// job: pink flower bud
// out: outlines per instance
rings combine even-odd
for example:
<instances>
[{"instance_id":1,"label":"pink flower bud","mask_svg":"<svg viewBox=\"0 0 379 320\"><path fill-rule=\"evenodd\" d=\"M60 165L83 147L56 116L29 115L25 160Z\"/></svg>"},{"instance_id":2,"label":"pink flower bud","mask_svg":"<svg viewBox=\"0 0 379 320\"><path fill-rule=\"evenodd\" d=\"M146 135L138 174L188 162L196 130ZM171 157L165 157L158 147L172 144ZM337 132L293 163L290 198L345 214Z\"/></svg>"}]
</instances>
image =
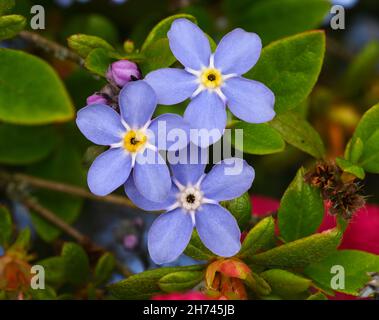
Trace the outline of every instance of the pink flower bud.
<instances>
[{"instance_id":1,"label":"pink flower bud","mask_svg":"<svg viewBox=\"0 0 379 320\"><path fill-rule=\"evenodd\" d=\"M107 100L102 96L98 94L95 93L87 98L86 103L87 101L87 105L103 104L107 104Z\"/></svg>"},{"instance_id":2,"label":"pink flower bud","mask_svg":"<svg viewBox=\"0 0 379 320\"><path fill-rule=\"evenodd\" d=\"M107 73L107 79L112 82L112 81L120 87L124 87L123 86L134 78L139 79L141 78L141 75L136 64L130 61L126 60L122 60L112 63L110 66Z\"/></svg>"}]
</instances>

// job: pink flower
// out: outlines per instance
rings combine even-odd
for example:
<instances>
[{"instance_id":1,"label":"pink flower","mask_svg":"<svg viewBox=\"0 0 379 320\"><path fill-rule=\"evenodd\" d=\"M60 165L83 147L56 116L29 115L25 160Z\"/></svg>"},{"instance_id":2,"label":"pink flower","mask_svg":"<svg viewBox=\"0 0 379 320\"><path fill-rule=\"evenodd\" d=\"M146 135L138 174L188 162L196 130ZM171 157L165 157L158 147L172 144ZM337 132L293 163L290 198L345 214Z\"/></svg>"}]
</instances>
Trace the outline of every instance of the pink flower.
<instances>
[{"instance_id":1,"label":"pink flower","mask_svg":"<svg viewBox=\"0 0 379 320\"><path fill-rule=\"evenodd\" d=\"M96 93L88 97L86 101L87 105L103 104L107 104L107 100L101 95Z\"/></svg>"},{"instance_id":2,"label":"pink flower","mask_svg":"<svg viewBox=\"0 0 379 320\"><path fill-rule=\"evenodd\" d=\"M121 87L125 86L125 84L134 79L136 80L141 78L141 74L136 64L133 62L126 60L120 60L111 64L108 70L106 75L108 80L113 82L118 85L117 86Z\"/></svg>"},{"instance_id":3,"label":"pink flower","mask_svg":"<svg viewBox=\"0 0 379 320\"><path fill-rule=\"evenodd\" d=\"M207 296L200 292L196 291L188 291L190 292L180 293L181 292L167 294L157 295L152 298L152 300L210 300Z\"/></svg>"}]
</instances>

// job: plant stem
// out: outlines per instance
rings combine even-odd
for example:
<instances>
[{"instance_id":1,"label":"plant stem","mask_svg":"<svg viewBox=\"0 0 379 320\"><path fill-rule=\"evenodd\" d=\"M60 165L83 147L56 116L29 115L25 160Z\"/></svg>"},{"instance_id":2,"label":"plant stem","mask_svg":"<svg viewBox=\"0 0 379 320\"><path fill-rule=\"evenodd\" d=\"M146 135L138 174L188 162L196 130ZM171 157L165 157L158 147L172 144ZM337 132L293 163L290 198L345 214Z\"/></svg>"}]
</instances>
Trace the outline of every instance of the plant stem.
<instances>
[{"instance_id":1,"label":"plant stem","mask_svg":"<svg viewBox=\"0 0 379 320\"><path fill-rule=\"evenodd\" d=\"M0 172L0 180L3 179L7 181L12 181L12 182L25 184L33 187L55 191L64 193L96 201L105 202L127 207L136 208L136 206L127 198L123 196L114 195L110 195L102 197L95 195L83 188L77 186L66 184L59 182L47 180L40 178L20 173L16 173L12 174L5 172Z\"/></svg>"},{"instance_id":2,"label":"plant stem","mask_svg":"<svg viewBox=\"0 0 379 320\"><path fill-rule=\"evenodd\" d=\"M72 51L65 47L53 41L47 39L37 33L29 31L23 31L19 32L19 37L39 48L47 52L52 53L57 58L63 60L69 60L81 66L85 65L84 64L84 59Z\"/></svg>"},{"instance_id":3,"label":"plant stem","mask_svg":"<svg viewBox=\"0 0 379 320\"><path fill-rule=\"evenodd\" d=\"M74 239L89 252L106 252L106 250L95 243L88 237L67 223L57 216L54 212L38 203L36 200L29 196L23 196L20 201L28 208L52 224ZM126 277L130 276L133 273L121 263L117 260L116 265L117 269Z\"/></svg>"}]
</instances>

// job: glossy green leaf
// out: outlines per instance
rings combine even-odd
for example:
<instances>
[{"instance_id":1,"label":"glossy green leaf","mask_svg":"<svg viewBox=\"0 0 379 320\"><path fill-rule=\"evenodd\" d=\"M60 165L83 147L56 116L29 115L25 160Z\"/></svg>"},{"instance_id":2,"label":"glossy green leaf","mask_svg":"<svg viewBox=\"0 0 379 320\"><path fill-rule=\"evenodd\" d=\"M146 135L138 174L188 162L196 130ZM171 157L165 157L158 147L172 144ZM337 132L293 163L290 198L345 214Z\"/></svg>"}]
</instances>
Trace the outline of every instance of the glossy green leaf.
<instances>
[{"instance_id":1,"label":"glossy green leaf","mask_svg":"<svg viewBox=\"0 0 379 320\"><path fill-rule=\"evenodd\" d=\"M326 295L320 292L313 294L308 297L307 300L328 300L328 299Z\"/></svg>"},{"instance_id":2,"label":"glossy green leaf","mask_svg":"<svg viewBox=\"0 0 379 320\"><path fill-rule=\"evenodd\" d=\"M324 205L322 197L319 190L304 181L304 170L303 168L298 171L296 176L283 195L278 212L278 224L280 232L280 236L284 241L288 242L303 238L312 234L319 228L324 216Z\"/></svg>"},{"instance_id":3,"label":"glossy green leaf","mask_svg":"<svg viewBox=\"0 0 379 320\"><path fill-rule=\"evenodd\" d=\"M49 126L37 127L12 125L3 123L5 124L0 124L0 163L11 165L21 165L28 164L39 161L49 155L52 151L57 142L57 136L53 127Z\"/></svg>"},{"instance_id":4,"label":"glossy green leaf","mask_svg":"<svg viewBox=\"0 0 379 320\"><path fill-rule=\"evenodd\" d=\"M15 0L1 0L0 3L0 16L4 14L9 13L11 10L15 5Z\"/></svg>"},{"instance_id":5,"label":"glossy green leaf","mask_svg":"<svg viewBox=\"0 0 379 320\"><path fill-rule=\"evenodd\" d=\"M114 255L110 253L105 253L105 254L101 256L96 265L94 272L94 277L95 283L96 285L105 284L110 278L115 268L116 262Z\"/></svg>"},{"instance_id":6,"label":"glossy green leaf","mask_svg":"<svg viewBox=\"0 0 379 320\"><path fill-rule=\"evenodd\" d=\"M55 257L50 257L45 259L38 262L38 265L41 265L45 270L45 278L46 282L50 284L55 286L59 286L65 283L67 279L66 272L66 261L63 257L59 256Z\"/></svg>"},{"instance_id":7,"label":"glossy green leaf","mask_svg":"<svg viewBox=\"0 0 379 320\"><path fill-rule=\"evenodd\" d=\"M304 271L307 276L323 286L333 289L331 288L332 278L337 274L332 272L332 266L341 266L344 270L344 283L345 289L334 289L337 291L353 295L358 295L359 291L369 282L370 278L367 274L369 272L379 272L379 256L377 255L361 251L351 250L340 250L320 261L320 262L308 266Z\"/></svg>"},{"instance_id":8,"label":"glossy green leaf","mask_svg":"<svg viewBox=\"0 0 379 320\"><path fill-rule=\"evenodd\" d=\"M160 39L165 38L167 38L167 33L169 30L173 21L177 19L184 18L196 23L196 18L191 15L185 14L178 14L166 18L159 22L151 31L147 37L141 48L142 53L144 51L155 42Z\"/></svg>"},{"instance_id":9,"label":"glossy green leaf","mask_svg":"<svg viewBox=\"0 0 379 320\"><path fill-rule=\"evenodd\" d=\"M315 234L311 236L288 243L258 254L254 256L250 259L253 263L267 267L274 268L300 268L316 262L320 261L335 251L341 240L341 234L336 228L322 233Z\"/></svg>"},{"instance_id":10,"label":"glossy green leaf","mask_svg":"<svg viewBox=\"0 0 379 320\"><path fill-rule=\"evenodd\" d=\"M272 43L264 48L260 58L256 66L244 76L262 82L274 92L276 100L275 109L278 114L285 112L296 107L308 97L317 81L323 62L325 50L325 35L323 31L311 31L286 38Z\"/></svg>"},{"instance_id":11,"label":"glossy green leaf","mask_svg":"<svg viewBox=\"0 0 379 320\"><path fill-rule=\"evenodd\" d=\"M30 290L30 293L32 297L32 300L47 300L51 301L52 300L56 300L57 296L56 292L55 291L52 287L47 286L43 289L34 289Z\"/></svg>"},{"instance_id":12,"label":"glossy green leaf","mask_svg":"<svg viewBox=\"0 0 379 320\"><path fill-rule=\"evenodd\" d=\"M81 186L85 186L85 176L84 171L81 165L81 156L72 144L63 143L59 145L55 153L48 157L44 161L30 167L27 173L49 180ZM83 199L69 195L43 190L38 190L33 194L42 205L51 210L67 223L71 223L75 221L79 214L83 203ZM61 234L61 230L51 224L39 216L38 214L32 213L32 221L40 237L47 242L51 242Z\"/></svg>"},{"instance_id":13,"label":"glossy green leaf","mask_svg":"<svg viewBox=\"0 0 379 320\"><path fill-rule=\"evenodd\" d=\"M138 299L150 299L154 294L162 293L162 289L159 286L159 280L163 277L169 274L184 271L201 271L204 267L200 265L193 265L195 266L179 267L169 267L161 268L150 270L134 275L133 275L126 279L114 284L110 285L108 288L110 292L115 298L122 299L129 299L133 300Z\"/></svg>"},{"instance_id":14,"label":"glossy green leaf","mask_svg":"<svg viewBox=\"0 0 379 320\"><path fill-rule=\"evenodd\" d=\"M245 258L249 259L252 256L258 252L266 250L272 247L275 243L275 223L274 218L270 216L263 219L254 226L249 232L243 242L239 255L241 258Z\"/></svg>"},{"instance_id":15,"label":"glossy green leaf","mask_svg":"<svg viewBox=\"0 0 379 320\"><path fill-rule=\"evenodd\" d=\"M309 154L318 159L324 157L325 153L325 148L322 140L318 132L298 113L290 111L279 115L274 118L269 124L273 128L279 132L282 137L286 142L299 149Z\"/></svg>"},{"instance_id":16,"label":"glossy green leaf","mask_svg":"<svg viewBox=\"0 0 379 320\"><path fill-rule=\"evenodd\" d=\"M62 249L61 257L63 258L65 266L65 270L66 276L68 282L74 285L82 285L87 281L89 274L90 269L88 256L82 247L75 243L65 243Z\"/></svg>"},{"instance_id":17,"label":"glossy green leaf","mask_svg":"<svg viewBox=\"0 0 379 320\"><path fill-rule=\"evenodd\" d=\"M108 53L105 49L101 48L97 48L97 49L92 50L88 55L85 60L85 67L90 71L100 76L105 77L105 76L110 64L114 61L115 61Z\"/></svg>"},{"instance_id":18,"label":"glossy green leaf","mask_svg":"<svg viewBox=\"0 0 379 320\"><path fill-rule=\"evenodd\" d=\"M363 116L358 125L346 151L346 158L351 161L354 157L354 163L358 165L368 172L375 173L379 173L379 129L378 125L379 121L379 103L366 112ZM357 156L358 153L361 153L360 157ZM360 144L358 139L362 142Z\"/></svg>"},{"instance_id":19,"label":"glossy green leaf","mask_svg":"<svg viewBox=\"0 0 379 320\"><path fill-rule=\"evenodd\" d=\"M322 25L331 5L329 0L274 0L252 1L244 1L226 0L226 14L230 15L235 24L250 31L256 32L262 39L265 44L284 37L316 28Z\"/></svg>"},{"instance_id":20,"label":"glossy green leaf","mask_svg":"<svg viewBox=\"0 0 379 320\"><path fill-rule=\"evenodd\" d=\"M359 166L354 164L349 161L339 157L337 157L336 160L337 165L345 172L352 174L358 178L360 179L364 179L365 175L364 169Z\"/></svg>"},{"instance_id":21,"label":"glossy green leaf","mask_svg":"<svg viewBox=\"0 0 379 320\"><path fill-rule=\"evenodd\" d=\"M106 41L100 37L83 34L76 34L69 37L67 41L70 48L76 52L85 59L89 55L91 51L98 48L102 48L106 51L114 51L115 49Z\"/></svg>"},{"instance_id":22,"label":"glossy green leaf","mask_svg":"<svg viewBox=\"0 0 379 320\"><path fill-rule=\"evenodd\" d=\"M44 124L54 122L60 122L70 120L74 115L74 109L64 86L51 66L42 60L36 57L21 51L5 49L0 49L0 112L0 120L7 122L18 124Z\"/></svg>"},{"instance_id":23,"label":"glossy green leaf","mask_svg":"<svg viewBox=\"0 0 379 320\"><path fill-rule=\"evenodd\" d=\"M270 127L267 123L257 124L252 124L238 121L232 128L238 130L244 130L242 131L237 131L233 130L231 141L232 145L237 149L243 151L244 153L262 155L275 153L283 151L285 147L285 143L280 134L274 129ZM241 135L244 138L241 141Z\"/></svg>"},{"instance_id":24,"label":"glossy green leaf","mask_svg":"<svg viewBox=\"0 0 379 320\"><path fill-rule=\"evenodd\" d=\"M205 247L200 238L197 231L195 230L194 230L191 237L190 241L184 252L185 254L194 259L207 261L216 258L216 255L212 253L209 249Z\"/></svg>"},{"instance_id":25,"label":"glossy green leaf","mask_svg":"<svg viewBox=\"0 0 379 320\"><path fill-rule=\"evenodd\" d=\"M161 290L169 293L174 292L187 291L193 288L203 280L204 276L204 271L179 271L177 272L171 273L164 276L157 282Z\"/></svg>"},{"instance_id":26,"label":"glossy green leaf","mask_svg":"<svg viewBox=\"0 0 379 320\"><path fill-rule=\"evenodd\" d=\"M25 28L26 23L26 19L22 16L18 15L7 15L9 16L4 16L0 17L0 41L6 39L12 38Z\"/></svg>"},{"instance_id":27,"label":"glossy green leaf","mask_svg":"<svg viewBox=\"0 0 379 320\"><path fill-rule=\"evenodd\" d=\"M143 74L145 75L151 71L162 68L165 68L170 66L177 60L173 55L169 46L169 42L167 38L163 38L154 42L146 48L143 52L144 59L139 65Z\"/></svg>"},{"instance_id":28,"label":"glossy green leaf","mask_svg":"<svg viewBox=\"0 0 379 320\"><path fill-rule=\"evenodd\" d=\"M241 230L244 230L248 225L250 221L251 217L251 211L252 213L250 198L249 194L246 192L241 196L232 200L224 201L223 200L220 204L230 212L232 213L232 214L236 219Z\"/></svg>"},{"instance_id":29,"label":"glossy green leaf","mask_svg":"<svg viewBox=\"0 0 379 320\"><path fill-rule=\"evenodd\" d=\"M0 246L4 246L10 243L12 232L12 221L11 216L9 212L5 206L0 205Z\"/></svg>"},{"instance_id":30,"label":"glossy green leaf","mask_svg":"<svg viewBox=\"0 0 379 320\"><path fill-rule=\"evenodd\" d=\"M308 291L312 283L312 281L301 276L285 270L279 269L270 269L260 274L261 277L266 280L272 289L272 293L280 296L284 298L290 299L299 294Z\"/></svg>"}]
</instances>

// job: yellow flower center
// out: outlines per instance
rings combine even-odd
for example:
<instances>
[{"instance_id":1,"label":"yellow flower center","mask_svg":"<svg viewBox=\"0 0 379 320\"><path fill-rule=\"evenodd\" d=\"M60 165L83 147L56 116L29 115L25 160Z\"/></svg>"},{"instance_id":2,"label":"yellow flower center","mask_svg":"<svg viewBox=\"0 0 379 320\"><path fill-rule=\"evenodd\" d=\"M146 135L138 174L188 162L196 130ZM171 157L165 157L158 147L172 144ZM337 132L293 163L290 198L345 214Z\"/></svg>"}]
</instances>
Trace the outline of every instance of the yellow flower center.
<instances>
[{"instance_id":1,"label":"yellow flower center","mask_svg":"<svg viewBox=\"0 0 379 320\"><path fill-rule=\"evenodd\" d=\"M143 133L140 131L129 130L125 135L123 140L124 146L125 149L130 152L134 153L138 151L144 146L147 141L147 136Z\"/></svg>"},{"instance_id":2,"label":"yellow flower center","mask_svg":"<svg viewBox=\"0 0 379 320\"><path fill-rule=\"evenodd\" d=\"M208 68L203 71L201 75L201 83L207 88L214 89L219 87L222 85L223 81L222 75L220 71L216 69Z\"/></svg>"}]
</instances>

